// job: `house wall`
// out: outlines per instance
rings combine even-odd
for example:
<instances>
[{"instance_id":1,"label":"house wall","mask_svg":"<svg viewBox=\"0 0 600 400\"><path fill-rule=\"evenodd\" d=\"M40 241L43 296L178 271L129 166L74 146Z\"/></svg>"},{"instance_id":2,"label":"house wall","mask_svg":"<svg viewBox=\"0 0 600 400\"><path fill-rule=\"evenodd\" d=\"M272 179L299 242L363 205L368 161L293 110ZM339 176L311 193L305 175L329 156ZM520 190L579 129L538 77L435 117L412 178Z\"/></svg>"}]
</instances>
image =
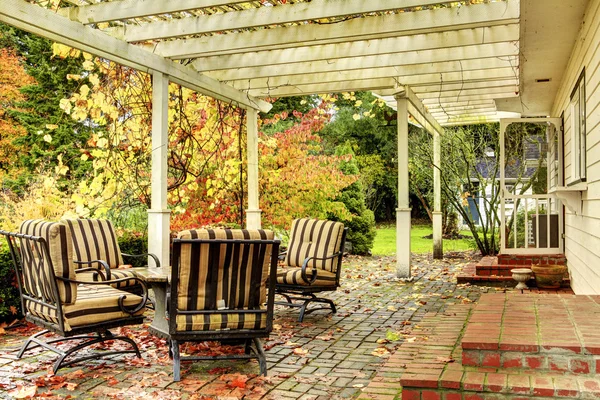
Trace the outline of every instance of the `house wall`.
<instances>
[{"instance_id":1,"label":"house wall","mask_svg":"<svg viewBox=\"0 0 600 400\"><path fill-rule=\"evenodd\" d=\"M600 294L600 0L591 0L586 11L585 17L560 88L554 102L552 116L559 117L564 111L564 120L565 140L564 144L565 186L573 182L572 165L573 154L571 148L572 144L570 96L582 71L585 67L586 117L587 191L582 191L582 215L575 215L567 208L565 222L565 252L571 277L571 285L576 294Z\"/></svg>"}]
</instances>

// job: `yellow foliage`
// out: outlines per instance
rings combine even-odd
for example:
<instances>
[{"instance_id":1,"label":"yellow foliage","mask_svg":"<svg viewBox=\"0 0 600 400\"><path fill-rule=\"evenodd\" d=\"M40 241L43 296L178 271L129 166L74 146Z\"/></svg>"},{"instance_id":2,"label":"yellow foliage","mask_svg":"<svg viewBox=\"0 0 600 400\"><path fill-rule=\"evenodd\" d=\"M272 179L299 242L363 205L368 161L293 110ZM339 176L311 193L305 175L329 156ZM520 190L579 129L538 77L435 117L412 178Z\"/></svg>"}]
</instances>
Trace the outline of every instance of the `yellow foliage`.
<instances>
[{"instance_id":1,"label":"yellow foliage","mask_svg":"<svg viewBox=\"0 0 600 400\"><path fill-rule=\"evenodd\" d=\"M24 220L31 219L40 219L57 220L64 216L76 216L75 205L68 196L58 188L56 177L49 177L39 176L37 180L33 182L23 196L17 196L9 192L4 191L0 192L0 226L4 229L12 231L16 231Z\"/></svg>"}]
</instances>

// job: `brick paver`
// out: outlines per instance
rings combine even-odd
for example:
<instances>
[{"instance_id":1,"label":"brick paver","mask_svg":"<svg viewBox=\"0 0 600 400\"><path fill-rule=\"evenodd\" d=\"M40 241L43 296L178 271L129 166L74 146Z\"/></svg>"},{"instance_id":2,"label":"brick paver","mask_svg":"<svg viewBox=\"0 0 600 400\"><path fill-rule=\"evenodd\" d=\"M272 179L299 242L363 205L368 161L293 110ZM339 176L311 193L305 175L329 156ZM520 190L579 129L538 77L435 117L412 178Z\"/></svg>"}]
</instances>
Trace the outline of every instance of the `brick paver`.
<instances>
[{"instance_id":1,"label":"brick paver","mask_svg":"<svg viewBox=\"0 0 600 400\"><path fill-rule=\"evenodd\" d=\"M413 332L425 315L443 314L451 304L469 304L478 299L480 294L494 289L456 284L456 276L468 261L455 254L455 258L436 260L416 256L412 282L404 282L395 278L395 260L390 257L347 257L344 261L341 289L328 295L337 303L338 313L333 315L320 311L307 315L302 323L296 322L297 310L277 307L273 334L265 343L268 362L268 377L259 377L257 363L228 361L187 363L182 364L182 382L172 383L172 369L165 342L148 334L147 325L123 329L123 333L131 335L139 344L143 360L125 356L93 361L61 370L56 377L49 372L56 355L48 352L27 353L25 358L16 361L15 355L27 332L21 328L0 336L0 398L24 395L35 389L38 396L49 398L85 398L190 399L349 399L359 397L367 399L396 399L400 391L400 377L410 356L396 351L401 344L418 347L434 327L422 326ZM435 376L436 382L443 371L439 368L439 358L451 356L444 350L452 341L459 319L437 328L440 348L428 350L420 367L411 372L414 380ZM474 385L483 385L482 377L473 375L467 380ZM188 351L208 351L202 346L193 346ZM218 351L229 350L226 346L219 346ZM403 398L411 398L407 391Z\"/></svg>"}]
</instances>

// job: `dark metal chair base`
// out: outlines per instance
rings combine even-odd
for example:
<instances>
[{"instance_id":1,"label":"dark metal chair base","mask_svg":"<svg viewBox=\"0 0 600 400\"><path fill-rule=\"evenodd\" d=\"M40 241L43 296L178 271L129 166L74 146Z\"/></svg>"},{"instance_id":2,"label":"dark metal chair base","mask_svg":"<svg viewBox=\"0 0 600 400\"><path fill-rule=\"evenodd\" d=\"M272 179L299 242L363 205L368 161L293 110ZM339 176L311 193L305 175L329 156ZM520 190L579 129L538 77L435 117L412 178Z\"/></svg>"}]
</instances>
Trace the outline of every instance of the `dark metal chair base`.
<instances>
[{"instance_id":1,"label":"dark metal chair base","mask_svg":"<svg viewBox=\"0 0 600 400\"><path fill-rule=\"evenodd\" d=\"M49 330L44 330L29 337L21 348L17 356L20 359L26 351L38 347L42 347L59 355L58 360L54 363L53 372L56 373L61 368L83 361L105 357L111 355L131 353L137 354L138 359L142 357L135 342L130 338L123 336L115 336L109 331L100 332L95 334L66 337L62 337L46 341L41 340L40 337L50 332ZM65 359L76 352L94 344L104 342L110 340L122 340L132 345L133 349L129 350L111 351L104 351L94 354L65 361ZM54 343L68 341L81 340L85 342L79 344L64 351L52 345ZM35 345L29 346L33 343Z\"/></svg>"},{"instance_id":2,"label":"dark metal chair base","mask_svg":"<svg viewBox=\"0 0 600 400\"><path fill-rule=\"evenodd\" d=\"M313 312L319 310L330 310L335 314L337 310L333 301L328 299L315 296L313 293L304 293L297 296L290 296L289 294L281 292L275 293L282 296L287 300L285 301L279 301L274 304L283 305L290 307L300 308L300 312L298 322L302 322L305 315ZM320 303L329 305L329 307L319 307L315 308L307 309L307 306L312 302L316 303ZM294 303L293 300L301 301L301 303Z\"/></svg>"},{"instance_id":3,"label":"dark metal chair base","mask_svg":"<svg viewBox=\"0 0 600 400\"><path fill-rule=\"evenodd\" d=\"M169 345L169 356L173 358L173 379L176 383L181 380L180 371L180 365L181 361L212 360L218 360L231 359L235 360L248 359L258 359L260 368L260 373L265 376L267 375L267 369L266 356L263 349L262 341L258 338L253 338L251 339L246 339L244 344L245 354L224 355L218 356L191 356L181 357L179 350L179 341L171 339Z\"/></svg>"}]
</instances>

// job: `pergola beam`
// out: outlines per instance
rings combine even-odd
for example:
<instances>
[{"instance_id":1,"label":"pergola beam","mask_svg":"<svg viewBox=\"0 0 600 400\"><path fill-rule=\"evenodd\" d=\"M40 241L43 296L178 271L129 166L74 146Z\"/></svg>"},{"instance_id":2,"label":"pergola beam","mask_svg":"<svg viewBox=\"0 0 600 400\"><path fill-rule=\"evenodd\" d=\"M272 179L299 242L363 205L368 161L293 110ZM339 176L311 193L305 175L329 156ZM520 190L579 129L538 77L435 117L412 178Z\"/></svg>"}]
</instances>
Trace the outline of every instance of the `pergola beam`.
<instances>
[{"instance_id":1,"label":"pergola beam","mask_svg":"<svg viewBox=\"0 0 600 400\"><path fill-rule=\"evenodd\" d=\"M400 82L399 79L389 78L378 78L326 83L299 85L282 85L278 87L252 89L248 91L252 96L259 97L281 97L325 93L354 91L373 90L391 88L398 84L406 84L406 82ZM512 83L508 85L486 87L488 86L450 90L442 90L438 92L430 91L424 91L417 94L423 102L432 101L436 101L439 99L458 101L480 95L484 96L503 95L497 97L514 96L518 85Z\"/></svg>"},{"instance_id":2,"label":"pergola beam","mask_svg":"<svg viewBox=\"0 0 600 400\"><path fill-rule=\"evenodd\" d=\"M167 1L157 0L122 0L75 7L61 8L58 11L59 14L84 24L88 24L145 17L147 16L168 14L189 11L202 8L224 6L226 5L247 2L247 0L171 0Z\"/></svg>"},{"instance_id":3,"label":"pergola beam","mask_svg":"<svg viewBox=\"0 0 600 400\"><path fill-rule=\"evenodd\" d=\"M397 88L395 98L406 98L413 107L414 107L415 113L410 113L414 116L416 112L421 115L434 130L441 134L445 131L443 129L435 118L429 113L427 109L422 102L413 91L409 86L405 86L399 85ZM430 133L434 133L431 130Z\"/></svg>"},{"instance_id":4,"label":"pergola beam","mask_svg":"<svg viewBox=\"0 0 600 400\"><path fill-rule=\"evenodd\" d=\"M279 64L287 67L291 64L326 60L330 62L334 60L357 57L380 56L390 54L430 51L452 51L458 47L499 43L509 43L519 40L519 28L517 24L490 27L458 30L445 32L431 33L355 42L351 42L278 50L262 51L239 54L198 58L192 65L200 72L216 70L270 66Z\"/></svg>"},{"instance_id":5,"label":"pergola beam","mask_svg":"<svg viewBox=\"0 0 600 400\"><path fill-rule=\"evenodd\" d=\"M181 36L195 35L265 26L294 23L305 21L318 20L368 13L382 12L451 2L446 0L314 0L309 3L298 3L275 7L262 7L227 13L198 16L161 22L155 22L137 26L131 25L113 30L115 35L129 42L136 42L176 37Z\"/></svg>"},{"instance_id":6,"label":"pergola beam","mask_svg":"<svg viewBox=\"0 0 600 400\"><path fill-rule=\"evenodd\" d=\"M516 72L511 68L503 68L484 70L415 75L410 76L393 74L397 70L393 68L377 68L364 71L344 71L318 74L317 76L310 74L297 75L288 77L262 78L249 80L229 81L228 84L240 90L265 89L283 86L296 86L327 83L386 78L392 76L400 76L403 84L411 85L416 92L447 90L475 87L497 86L496 82L513 83L519 82L515 76Z\"/></svg>"},{"instance_id":7,"label":"pergola beam","mask_svg":"<svg viewBox=\"0 0 600 400\"><path fill-rule=\"evenodd\" d=\"M176 63L114 38L94 29L69 20L48 10L22 0L3 0L0 4L0 21L16 27L98 56L107 58L123 65L148 72L153 71L168 75L171 81L217 99L237 103L242 107L258 109L262 111L267 111L271 108L270 104L252 97L216 80L198 73L189 67Z\"/></svg>"},{"instance_id":8,"label":"pergola beam","mask_svg":"<svg viewBox=\"0 0 600 400\"><path fill-rule=\"evenodd\" d=\"M422 66L425 60L430 64L457 62L459 67L456 71L461 71L460 64L467 60L476 61L495 57L507 60L508 65L519 56L519 47L514 43L506 42L502 43L487 44L441 49L405 52L400 50L396 53L361 57L303 62L291 65L268 65L260 67L248 68L243 67L238 70L211 71L206 74L222 81L228 81L232 79L242 79L239 77L268 77L305 74L317 74L329 72L356 70L385 67L398 67L399 71L406 66ZM518 67L518 61L514 61L514 67Z\"/></svg>"},{"instance_id":9,"label":"pergola beam","mask_svg":"<svg viewBox=\"0 0 600 400\"><path fill-rule=\"evenodd\" d=\"M152 50L158 54L175 59L241 53L328 44L400 36L473 28L484 26L488 27L518 23L519 13L518 3L513 1L508 3L497 3L473 5L459 9L447 8L419 11L417 19L413 13L403 13L359 18L334 24L313 24L292 26L231 34L207 36L199 38L189 38L166 41L151 45Z\"/></svg>"}]
</instances>

